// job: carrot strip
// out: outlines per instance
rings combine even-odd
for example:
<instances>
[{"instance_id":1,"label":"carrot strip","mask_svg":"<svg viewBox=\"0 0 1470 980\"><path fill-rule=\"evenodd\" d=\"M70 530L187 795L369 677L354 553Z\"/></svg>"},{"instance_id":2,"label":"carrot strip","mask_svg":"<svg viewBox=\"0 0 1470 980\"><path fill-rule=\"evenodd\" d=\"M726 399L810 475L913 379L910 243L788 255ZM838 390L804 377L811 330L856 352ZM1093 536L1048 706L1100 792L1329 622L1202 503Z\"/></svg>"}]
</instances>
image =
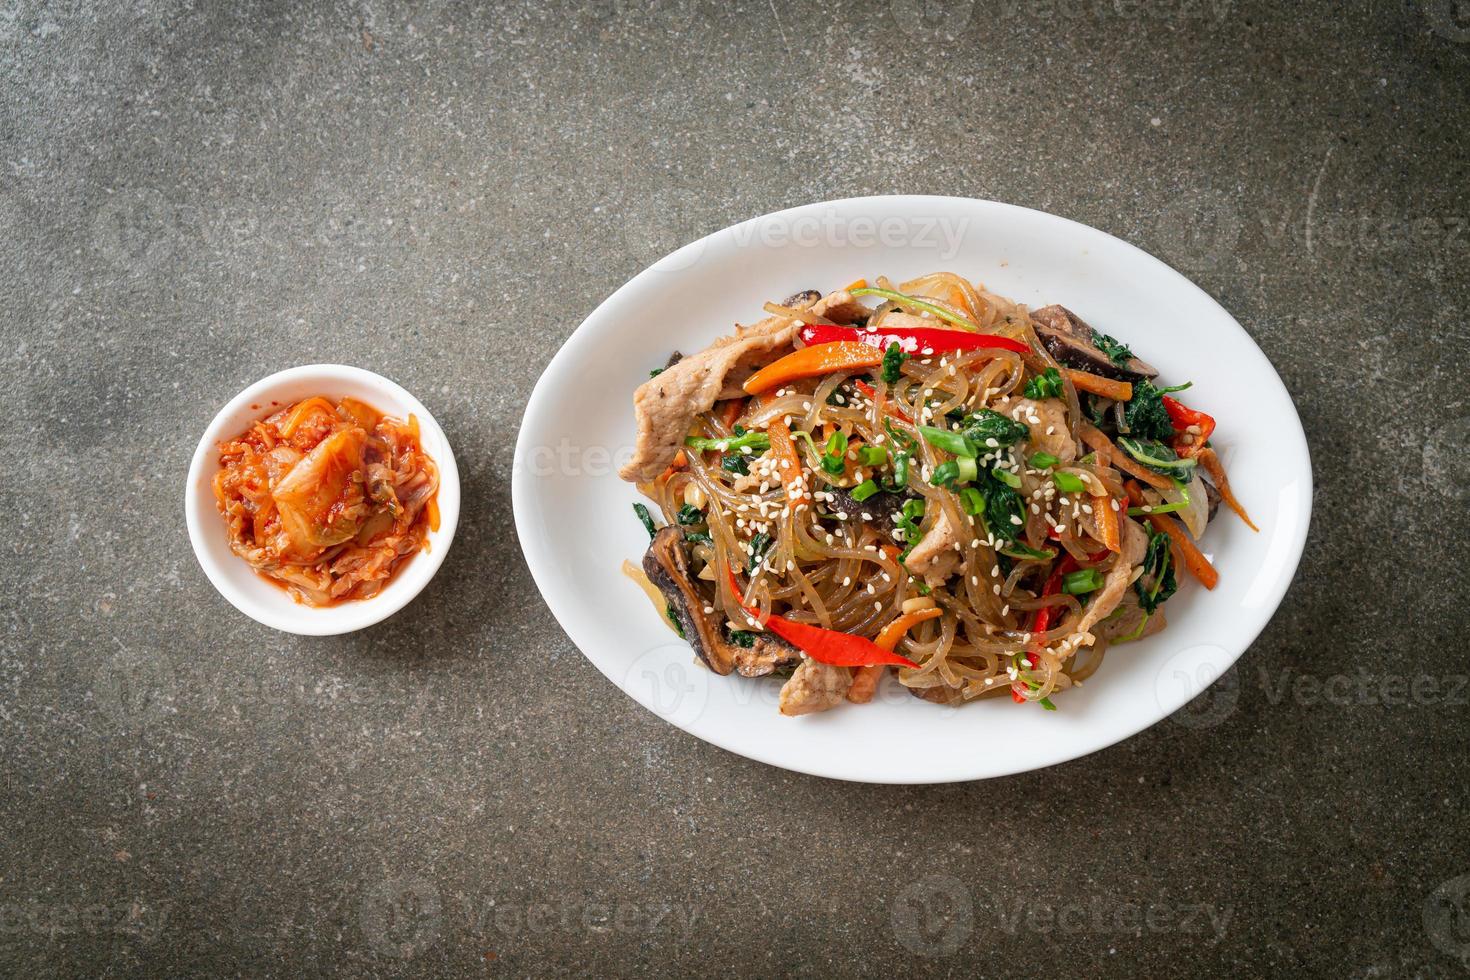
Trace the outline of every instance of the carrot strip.
<instances>
[{"instance_id":1,"label":"carrot strip","mask_svg":"<svg viewBox=\"0 0 1470 980\"><path fill-rule=\"evenodd\" d=\"M894 650L897 644L912 627L922 622L937 618L943 614L943 610L936 607L902 615L891 622L881 631L874 642L878 647L890 651ZM853 681L846 698L853 703L868 703L875 692L886 665L875 664L862 667L855 672Z\"/></svg>"},{"instance_id":2,"label":"carrot strip","mask_svg":"<svg viewBox=\"0 0 1470 980\"><path fill-rule=\"evenodd\" d=\"M750 394L756 394L793 380L841 371L876 367L883 363L884 352L862 343L840 341L805 347L781 358L757 372L744 383L744 390Z\"/></svg>"},{"instance_id":3,"label":"carrot strip","mask_svg":"<svg viewBox=\"0 0 1470 980\"><path fill-rule=\"evenodd\" d=\"M1258 528L1251 519L1232 491L1222 463L1212 448L1205 448L1198 453L1197 457L1211 477L1223 500L1242 521L1254 531L1259 532Z\"/></svg>"},{"instance_id":4,"label":"carrot strip","mask_svg":"<svg viewBox=\"0 0 1470 980\"><path fill-rule=\"evenodd\" d=\"M688 465L688 459L684 449L680 449L677 453L673 461L656 482L663 482L668 480L677 471L684 468Z\"/></svg>"},{"instance_id":5,"label":"carrot strip","mask_svg":"<svg viewBox=\"0 0 1470 980\"><path fill-rule=\"evenodd\" d=\"M790 429L783 417L778 417L771 420L766 430L770 440L771 450L775 455L780 469L782 482L786 489L788 504L794 509L798 504L808 502L806 482L802 474L801 460L793 440Z\"/></svg>"},{"instance_id":6,"label":"carrot strip","mask_svg":"<svg viewBox=\"0 0 1470 980\"><path fill-rule=\"evenodd\" d=\"M926 621L940 617L943 613L942 608L934 607L903 614L888 624L875 639L876 645L892 651L912 627Z\"/></svg>"},{"instance_id":7,"label":"carrot strip","mask_svg":"<svg viewBox=\"0 0 1470 980\"><path fill-rule=\"evenodd\" d=\"M1085 444L1098 453L1102 461L1126 472L1156 489L1165 490L1174 490L1174 484L1169 478L1156 473L1138 463L1117 448L1106 435L1089 423L1083 421L1079 426L1079 432Z\"/></svg>"},{"instance_id":8,"label":"carrot strip","mask_svg":"<svg viewBox=\"0 0 1470 980\"><path fill-rule=\"evenodd\" d=\"M1068 369L1067 373L1074 386L1079 389L1118 401L1130 401L1133 393L1131 383L1113 380L1078 370Z\"/></svg>"},{"instance_id":9,"label":"carrot strip","mask_svg":"<svg viewBox=\"0 0 1470 980\"><path fill-rule=\"evenodd\" d=\"M1219 573L1202 553L1184 528L1177 522L1163 515L1149 514L1147 519L1158 530L1168 534L1174 550L1190 573L1208 589L1214 590L1219 580ZM1134 506L1144 506L1146 502L1138 485L1130 480L1127 486L1130 499Z\"/></svg>"},{"instance_id":10,"label":"carrot strip","mask_svg":"<svg viewBox=\"0 0 1470 980\"><path fill-rule=\"evenodd\" d=\"M746 403L746 399L740 398L725 400L722 416L722 420L726 426L732 428L743 413Z\"/></svg>"},{"instance_id":11,"label":"carrot strip","mask_svg":"<svg viewBox=\"0 0 1470 980\"><path fill-rule=\"evenodd\" d=\"M861 278L844 287L844 290L849 291L857 289L866 288L868 284L866 278Z\"/></svg>"}]
</instances>

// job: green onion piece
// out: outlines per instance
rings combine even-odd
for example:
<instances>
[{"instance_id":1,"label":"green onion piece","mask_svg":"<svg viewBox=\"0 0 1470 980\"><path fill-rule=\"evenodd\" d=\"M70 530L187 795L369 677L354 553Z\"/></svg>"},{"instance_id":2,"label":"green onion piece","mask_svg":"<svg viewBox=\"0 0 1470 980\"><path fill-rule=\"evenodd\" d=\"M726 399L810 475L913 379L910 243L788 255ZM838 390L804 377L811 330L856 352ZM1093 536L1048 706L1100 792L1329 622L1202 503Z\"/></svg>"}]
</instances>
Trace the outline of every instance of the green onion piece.
<instances>
[{"instance_id":1,"label":"green onion piece","mask_svg":"<svg viewBox=\"0 0 1470 980\"><path fill-rule=\"evenodd\" d=\"M978 454L976 448L963 436L945 429L929 426L919 426L918 430L925 440L935 447L958 456L973 458Z\"/></svg>"},{"instance_id":2,"label":"green onion piece","mask_svg":"<svg viewBox=\"0 0 1470 980\"><path fill-rule=\"evenodd\" d=\"M1128 516L1134 517L1173 513L1185 509L1189 506L1187 502L1176 502L1172 503L1140 507L1130 507L1127 512Z\"/></svg>"},{"instance_id":3,"label":"green onion piece","mask_svg":"<svg viewBox=\"0 0 1470 980\"><path fill-rule=\"evenodd\" d=\"M1104 580L1103 574L1096 569L1089 568L1068 573L1063 576L1062 591L1067 594L1078 595L1092 592L1102 587Z\"/></svg>"},{"instance_id":4,"label":"green onion piece","mask_svg":"<svg viewBox=\"0 0 1470 980\"><path fill-rule=\"evenodd\" d=\"M848 437L840 431L834 431L827 441L825 448L825 452L830 455L837 456L842 456L847 452L848 446Z\"/></svg>"},{"instance_id":5,"label":"green onion piece","mask_svg":"<svg viewBox=\"0 0 1470 980\"><path fill-rule=\"evenodd\" d=\"M975 460L971 458L960 457L953 461L957 464L958 470L958 482L967 483L975 481L978 477L978 466Z\"/></svg>"},{"instance_id":6,"label":"green onion piece","mask_svg":"<svg viewBox=\"0 0 1470 980\"><path fill-rule=\"evenodd\" d=\"M940 464L935 468L930 480L931 485L944 487L952 485L959 476L959 469L957 461L951 460Z\"/></svg>"},{"instance_id":7,"label":"green onion piece","mask_svg":"<svg viewBox=\"0 0 1470 980\"><path fill-rule=\"evenodd\" d=\"M1052 474L1052 480L1056 487L1064 492L1073 493L1083 492L1086 488L1085 482L1075 474L1066 472L1060 472Z\"/></svg>"},{"instance_id":8,"label":"green onion piece","mask_svg":"<svg viewBox=\"0 0 1470 980\"><path fill-rule=\"evenodd\" d=\"M723 453L748 447L755 451L766 451L770 445L768 434L761 432L744 432L733 437L720 439L713 439L702 437L685 437L684 446L701 451L715 451Z\"/></svg>"},{"instance_id":9,"label":"green onion piece","mask_svg":"<svg viewBox=\"0 0 1470 980\"><path fill-rule=\"evenodd\" d=\"M923 499L913 499L905 502L901 509L902 516L911 521L916 520L924 515L925 507L925 503Z\"/></svg>"},{"instance_id":10,"label":"green onion piece","mask_svg":"<svg viewBox=\"0 0 1470 980\"><path fill-rule=\"evenodd\" d=\"M978 333L982 332L980 327L964 317L933 303L892 290L872 287L864 287L850 290L852 296L875 295L912 308L922 310L942 319L955 324L971 332Z\"/></svg>"},{"instance_id":11,"label":"green onion piece","mask_svg":"<svg viewBox=\"0 0 1470 980\"><path fill-rule=\"evenodd\" d=\"M880 492L880 488L875 481L871 479L867 479L852 490L851 495L855 501L861 502L866 500Z\"/></svg>"},{"instance_id":12,"label":"green onion piece","mask_svg":"<svg viewBox=\"0 0 1470 980\"><path fill-rule=\"evenodd\" d=\"M888 461L888 452L886 447L866 445L858 449L858 463L863 466L880 466Z\"/></svg>"},{"instance_id":13,"label":"green onion piece","mask_svg":"<svg viewBox=\"0 0 1470 980\"><path fill-rule=\"evenodd\" d=\"M1049 468L1055 466L1059 461L1058 457L1046 452L1036 452L1030 458L1028 462L1033 468L1042 469Z\"/></svg>"},{"instance_id":14,"label":"green onion piece","mask_svg":"<svg viewBox=\"0 0 1470 980\"><path fill-rule=\"evenodd\" d=\"M1040 698L1038 702L1044 710L1051 711L1057 710L1055 705L1049 697Z\"/></svg>"},{"instance_id":15,"label":"green onion piece","mask_svg":"<svg viewBox=\"0 0 1470 980\"><path fill-rule=\"evenodd\" d=\"M842 456L826 455L821 457L820 463L823 471L831 475L842 475L845 471L845 462Z\"/></svg>"},{"instance_id":16,"label":"green onion piece","mask_svg":"<svg viewBox=\"0 0 1470 980\"><path fill-rule=\"evenodd\" d=\"M1013 489L1019 489L1021 485L1020 477L1016 474L1007 470L997 468L991 471L991 474L998 480Z\"/></svg>"},{"instance_id":17,"label":"green onion piece","mask_svg":"<svg viewBox=\"0 0 1470 980\"><path fill-rule=\"evenodd\" d=\"M975 487L965 487L959 493L962 508L967 515L976 516L983 515L985 511L985 501L983 496Z\"/></svg>"},{"instance_id":18,"label":"green onion piece","mask_svg":"<svg viewBox=\"0 0 1470 980\"><path fill-rule=\"evenodd\" d=\"M902 492L907 485L910 467L910 458L908 453L900 451L895 456L893 462L893 476L891 480L883 480L882 488L891 492Z\"/></svg>"},{"instance_id":19,"label":"green onion piece","mask_svg":"<svg viewBox=\"0 0 1470 980\"><path fill-rule=\"evenodd\" d=\"M1030 399L1039 400L1059 396L1063 389L1062 379L1058 371L1054 368L1048 367L1041 373L1028 380L1024 388L1024 396Z\"/></svg>"},{"instance_id":20,"label":"green onion piece","mask_svg":"<svg viewBox=\"0 0 1470 980\"><path fill-rule=\"evenodd\" d=\"M1050 560L1056 556L1056 551L1050 550L1034 549L1018 542L1014 542L1001 549L1001 553L1017 559L1030 560Z\"/></svg>"}]
</instances>

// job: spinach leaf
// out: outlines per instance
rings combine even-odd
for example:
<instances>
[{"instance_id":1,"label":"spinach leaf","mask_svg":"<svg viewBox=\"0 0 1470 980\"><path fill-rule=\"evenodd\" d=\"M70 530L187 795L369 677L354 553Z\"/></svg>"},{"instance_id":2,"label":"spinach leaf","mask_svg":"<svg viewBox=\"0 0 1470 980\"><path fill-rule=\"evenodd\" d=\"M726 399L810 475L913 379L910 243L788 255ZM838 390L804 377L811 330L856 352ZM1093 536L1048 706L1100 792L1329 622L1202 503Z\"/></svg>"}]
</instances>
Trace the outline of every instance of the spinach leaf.
<instances>
[{"instance_id":1,"label":"spinach leaf","mask_svg":"<svg viewBox=\"0 0 1470 980\"><path fill-rule=\"evenodd\" d=\"M750 557L747 566L747 572L752 573L758 568L766 553L770 548L773 542L769 534L762 532L754 536L751 541Z\"/></svg>"},{"instance_id":2,"label":"spinach leaf","mask_svg":"<svg viewBox=\"0 0 1470 980\"><path fill-rule=\"evenodd\" d=\"M647 507L641 503L634 503L633 508L636 514L648 532L651 539L657 534L657 529Z\"/></svg>"},{"instance_id":3,"label":"spinach leaf","mask_svg":"<svg viewBox=\"0 0 1470 980\"><path fill-rule=\"evenodd\" d=\"M1177 583L1172 564L1172 555L1169 536L1163 532L1153 532L1150 538L1143 562L1143 572L1134 585L1141 606L1146 613L1152 613L1177 591Z\"/></svg>"},{"instance_id":4,"label":"spinach leaf","mask_svg":"<svg viewBox=\"0 0 1470 980\"><path fill-rule=\"evenodd\" d=\"M1092 333L1092 343L1111 360L1113 364L1121 366L1126 364L1133 356L1131 350L1124 344L1109 335L1100 333L1094 329Z\"/></svg>"},{"instance_id":5,"label":"spinach leaf","mask_svg":"<svg viewBox=\"0 0 1470 980\"><path fill-rule=\"evenodd\" d=\"M962 423L962 435L981 450L998 448L1013 445L1029 436L1029 428L1024 424L1005 415L989 409L982 409L966 418Z\"/></svg>"},{"instance_id":6,"label":"spinach leaf","mask_svg":"<svg viewBox=\"0 0 1470 980\"><path fill-rule=\"evenodd\" d=\"M984 502L984 518L987 527L996 539L1013 543L1024 524L1025 504L1015 489L998 479L991 470L978 486ZM1012 517L1020 518L1021 523L1013 522Z\"/></svg>"},{"instance_id":7,"label":"spinach leaf","mask_svg":"<svg viewBox=\"0 0 1470 980\"><path fill-rule=\"evenodd\" d=\"M1175 436L1175 430L1162 400L1164 392L1156 387L1147 378L1134 383L1132 398L1124 408L1123 416L1128 435L1145 439L1166 440Z\"/></svg>"}]
</instances>

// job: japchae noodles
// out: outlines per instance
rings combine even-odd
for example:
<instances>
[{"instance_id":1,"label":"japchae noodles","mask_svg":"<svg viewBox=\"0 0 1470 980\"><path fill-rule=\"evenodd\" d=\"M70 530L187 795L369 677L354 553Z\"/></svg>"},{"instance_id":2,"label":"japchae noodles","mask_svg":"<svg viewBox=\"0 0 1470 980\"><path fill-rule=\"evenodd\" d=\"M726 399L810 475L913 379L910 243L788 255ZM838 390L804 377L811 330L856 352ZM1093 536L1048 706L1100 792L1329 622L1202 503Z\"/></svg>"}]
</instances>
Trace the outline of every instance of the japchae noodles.
<instances>
[{"instance_id":1,"label":"japchae noodles","mask_svg":"<svg viewBox=\"0 0 1470 980\"><path fill-rule=\"evenodd\" d=\"M1215 420L1172 397L1189 385L1166 386L1127 346L1056 305L1034 311L943 271L901 283L861 281L824 296L810 290L764 307L770 317L654 372L635 394L639 444L621 474L657 506L663 526L636 504L653 540L640 568L624 565L704 663L719 674L790 674L781 693L781 712L799 714L870 699L887 665L913 695L949 704L999 694L1053 710L1053 697L1096 672L1108 647L1164 628L1163 605L1187 574L1212 588L1218 575L1195 544L1221 498L1248 523L1209 441Z\"/></svg>"}]
</instances>

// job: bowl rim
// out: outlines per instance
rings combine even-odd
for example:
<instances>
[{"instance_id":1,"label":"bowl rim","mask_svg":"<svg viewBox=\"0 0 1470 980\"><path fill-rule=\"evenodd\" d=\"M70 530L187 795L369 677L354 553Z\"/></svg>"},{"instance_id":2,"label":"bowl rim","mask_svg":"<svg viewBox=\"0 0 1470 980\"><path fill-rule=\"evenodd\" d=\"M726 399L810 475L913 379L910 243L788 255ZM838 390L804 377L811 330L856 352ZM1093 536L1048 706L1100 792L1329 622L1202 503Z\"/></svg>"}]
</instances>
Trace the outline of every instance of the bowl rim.
<instances>
[{"instance_id":1,"label":"bowl rim","mask_svg":"<svg viewBox=\"0 0 1470 980\"><path fill-rule=\"evenodd\" d=\"M1213 679L1199 689L1159 705L1161 713L1145 712L1083 748L1060 752L1038 760L1017 760L1014 764L956 769L945 775L859 773L836 766L819 766L740 744L739 739L698 726L662 719L698 738L752 760L811 775L861 782L896 784L932 784L1001 777L1053 766L1090 755L1123 741L1160 722L1212 687L1233 666L1272 620L1299 569L1310 527L1314 483L1310 454L1299 412L1284 381L1261 347L1227 309L1188 276L1138 246L1098 228L1047 211L986 199L941 195L899 194L858 196L811 202L738 221L683 245L645 267L608 296L573 330L544 368L526 404L518 434L512 482L513 513L525 560L550 612L584 656L622 692L652 710L612 672L605 658L588 652L594 638L580 621L552 573L561 557L545 547L534 531L535 479L525 465L547 400L554 398L559 375L564 374L577 346L616 332L616 322L609 314L660 276L683 268L727 235L741 241L741 231L758 228L761 223L792 219L820 209L966 207L1047 219L1075 234L1079 243L1100 240L1150 266L1160 278L1196 295L1199 301L1218 312L1229 330L1242 339L1262 378L1276 381L1290 408L1289 418L1282 419L1278 438L1284 450L1299 457L1300 471L1291 503L1299 508L1293 528L1281 532L1286 554L1277 559L1283 572L1258 601L1269 609L1258 624L1235 633L1211 665L1218 668Z\"/></svg>"},{"instance_id":2,"label":"bowl rim","mask_svg":"<svg viewBox=\"0 0 1470 980\"><path fill-rule=\"evenodd\" d=\"M436 574L451 547L457 527L461 496L459 473L450 442L432 412L402 386L371 370L344 364L314 363L279 370L251 384L230 399L214 416L202 434L192 454L184 491L185 519L194 556L212 585L231 605L255 621L282 632L306 636L338 635L367 628L393 615L413 600ZM398 409L414 414L427 438L443 448L432 457L440 471L440 487L436 498L440 513L440 528L429 533L432 546L427 553L416 554L379 595L319 610L296 602L283 588L278 601L260 602L240 591L206 544L206 536L222 526L212 495L203 492L204 476L218 470L217 443L239 425L231 420L246 412L250 405L271 399L271 394L285 385L319 380L325 388L347 380L382 390Z\"/></svg>"}]
</instances>

